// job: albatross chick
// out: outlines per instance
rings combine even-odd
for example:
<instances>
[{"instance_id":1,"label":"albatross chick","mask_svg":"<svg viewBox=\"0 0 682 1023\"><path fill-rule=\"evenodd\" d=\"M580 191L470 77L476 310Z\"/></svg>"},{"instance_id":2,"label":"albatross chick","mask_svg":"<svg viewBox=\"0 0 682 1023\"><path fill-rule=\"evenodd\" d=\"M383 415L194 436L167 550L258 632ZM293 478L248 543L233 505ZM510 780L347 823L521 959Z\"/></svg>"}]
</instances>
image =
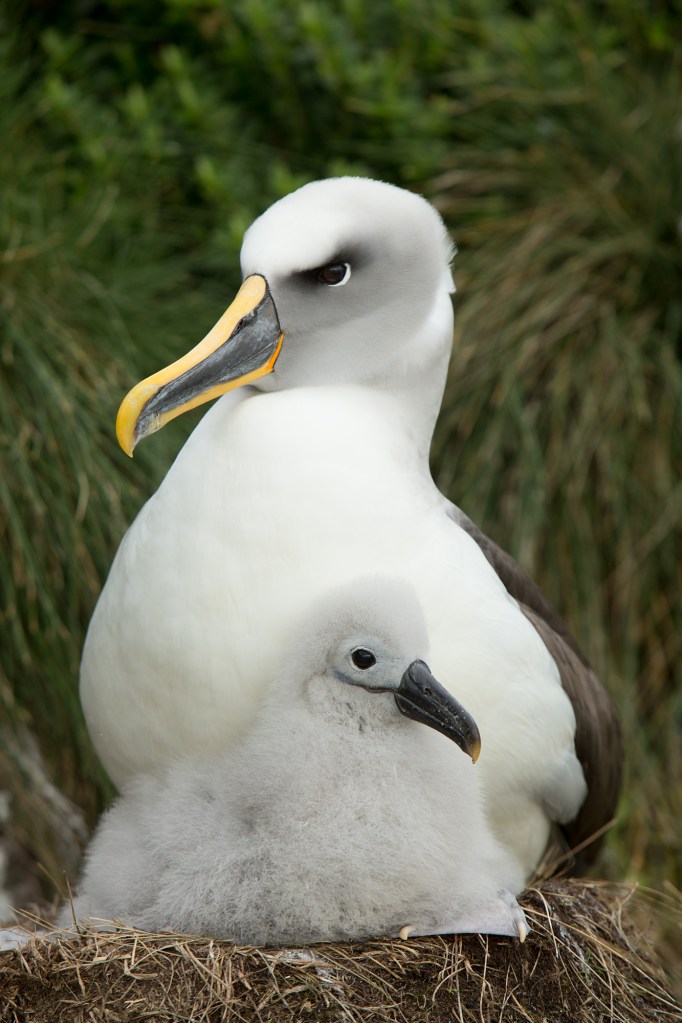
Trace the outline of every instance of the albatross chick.
<instances>
[{"instance_id":1,"label":"albatross chick","mask_svg":"<svg viewBox=\"0 0 682 1023\"><path fill-rule=\"evenodd\" d=\"M285 661L266 693L257 722L241 742L215 757L182 757L157 772L136 779L104 817L88 851L82 884L73 907L78 918L117 920L152 931L168 930L210 935L245 944L274 944L356 939L379 935L481 932L526 936L526 920L514 897L523 885L523 872L495 838L487 822L478 766L481 738L471 714L437 682L422 659L427 653L426 628L413 588L397 580L366 579L336 591L313 608L295 634ZM65 925L72 914L69 905L61 913Z\"/></svg>"}]
</instances>

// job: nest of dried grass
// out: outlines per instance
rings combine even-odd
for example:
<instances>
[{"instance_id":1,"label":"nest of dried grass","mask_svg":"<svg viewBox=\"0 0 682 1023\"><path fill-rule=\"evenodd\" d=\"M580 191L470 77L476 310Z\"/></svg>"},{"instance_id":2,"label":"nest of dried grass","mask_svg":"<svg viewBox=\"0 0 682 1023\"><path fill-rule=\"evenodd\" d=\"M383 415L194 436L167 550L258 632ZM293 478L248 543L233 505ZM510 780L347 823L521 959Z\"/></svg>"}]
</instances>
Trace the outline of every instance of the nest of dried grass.
<instances>
[{"instance_id":1,"label":"nest of dried grass","mask_svg":"<svg viewBox=\"0 0 682 1023\"><path fill-rule=\"evenodd\" d=\"M541 1023L627 1023L680 1021L680 1009L654 960L631 908L633 887L581 880L553 880L529 889L522 900L534 930L524 945L507 938L464 936L317 946L307 949L244 948L196 937L156 935L127 930L107 934L85 931L51 941L38 937L19 950L0 954L0 1002L3 1023L131 1023L144 1020L202 1023L299 1020L404 1023L427 1020L431 1023Z\"/></svg>"}]
</instances>

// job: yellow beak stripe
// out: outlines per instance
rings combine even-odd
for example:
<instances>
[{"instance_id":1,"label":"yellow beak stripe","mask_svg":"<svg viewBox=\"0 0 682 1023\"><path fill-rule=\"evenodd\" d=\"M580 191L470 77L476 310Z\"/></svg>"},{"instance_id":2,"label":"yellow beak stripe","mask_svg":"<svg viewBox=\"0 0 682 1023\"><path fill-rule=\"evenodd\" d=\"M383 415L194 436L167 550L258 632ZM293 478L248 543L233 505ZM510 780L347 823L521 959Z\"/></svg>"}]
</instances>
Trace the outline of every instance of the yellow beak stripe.
<instances>
[{"instance_id":1,"label":"yellow beak stripe","mask_svg":"<svg viewBox=\"0 0 682 1023\"><path fill-rule=\"evenodd\" d=\"M280 353L283 336L280 332L273 350L262 364L233 379L220 382L188 397L187 401L174 403L173 407L151 416L141 429L140 420L149 403L163 388L202 363L228 340L245 317L254 312L268 294L267 283L262 276L255 274L245 280L233 302L199 344L175 362L140 382L126 395L119 409L116 424L117 438L122 449L131 457L135 446L144 436L159 429L169 421L187 411L238 387L248 384L271 372Z\"/></svg>"}]
</instances>

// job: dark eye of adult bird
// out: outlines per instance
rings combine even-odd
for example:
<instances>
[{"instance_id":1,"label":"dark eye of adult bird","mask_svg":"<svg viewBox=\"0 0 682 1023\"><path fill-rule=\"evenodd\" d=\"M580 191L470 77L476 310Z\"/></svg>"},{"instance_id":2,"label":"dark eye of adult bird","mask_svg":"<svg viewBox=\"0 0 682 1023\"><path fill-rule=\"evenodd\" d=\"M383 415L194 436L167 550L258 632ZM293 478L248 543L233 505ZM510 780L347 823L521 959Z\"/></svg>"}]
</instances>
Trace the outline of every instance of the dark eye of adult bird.
<instances>
[{"instance_id":1,"label":"dark eye of adult bird","mask_svg":"<svg viewBox=\"0 0 682 1023\"><path fill-rule=\"evenodd\" d=\"M332 263L321 268L318 272L318 280L329 286L339 286L346 283L350 277L351 269L350 264L346 262L341 262L337 263Z\"/></svg>"},{"instance_id":2,"label":"dark eye of adult bird","mask_svg":"<svg viewBox=\"0 0 682 1023\"><path fill-rule=\"evenodd\" d=\"M354 666L361 670L365 670L373 666L376 662L376 658L372 652L364 648L357 648L351 652L351 659Z\"/></svg>"}]
</instances>

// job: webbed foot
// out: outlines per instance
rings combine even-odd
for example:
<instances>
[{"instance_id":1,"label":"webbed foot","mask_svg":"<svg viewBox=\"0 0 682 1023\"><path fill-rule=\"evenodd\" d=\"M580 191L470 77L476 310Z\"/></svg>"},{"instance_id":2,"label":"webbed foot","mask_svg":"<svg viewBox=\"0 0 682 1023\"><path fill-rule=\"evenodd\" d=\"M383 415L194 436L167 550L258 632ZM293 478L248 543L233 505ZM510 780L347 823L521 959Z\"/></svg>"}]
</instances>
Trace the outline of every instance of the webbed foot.
<instances>
[{"instance_id":1,"label":"webbed foot","mask_svg":"<svg viewBox=\"0 0 682 1023\"><path fill-rule=\"evenodd\" d=\"M404 940L411 937L441 934L452 934L473 933L517 936L520 942L525 941L530 929L524 912L513 895L507 889L501 889L496 900L483 906L475 912L454 917L446 922L433 925L407 924L395 934Z\"/></svg>"}]
</instances>

